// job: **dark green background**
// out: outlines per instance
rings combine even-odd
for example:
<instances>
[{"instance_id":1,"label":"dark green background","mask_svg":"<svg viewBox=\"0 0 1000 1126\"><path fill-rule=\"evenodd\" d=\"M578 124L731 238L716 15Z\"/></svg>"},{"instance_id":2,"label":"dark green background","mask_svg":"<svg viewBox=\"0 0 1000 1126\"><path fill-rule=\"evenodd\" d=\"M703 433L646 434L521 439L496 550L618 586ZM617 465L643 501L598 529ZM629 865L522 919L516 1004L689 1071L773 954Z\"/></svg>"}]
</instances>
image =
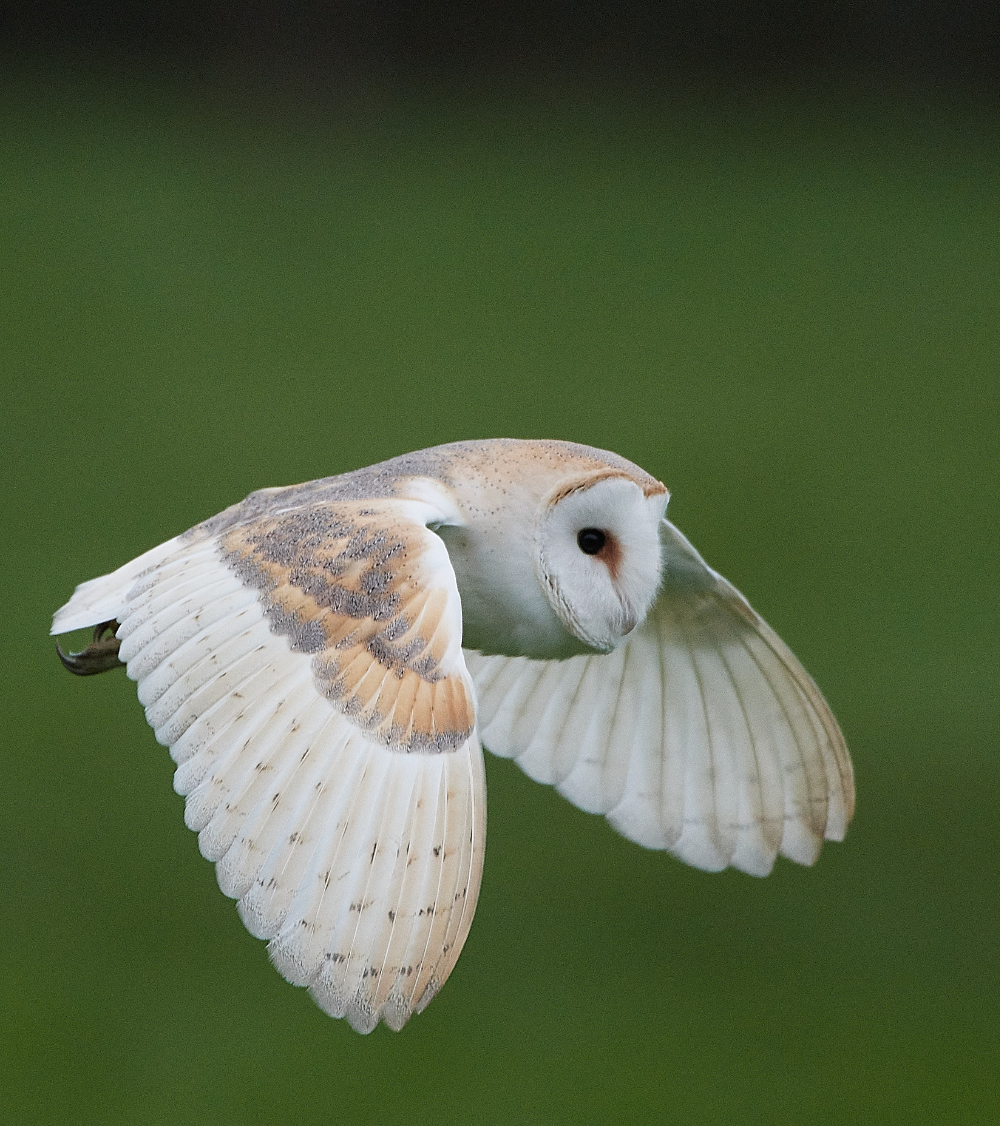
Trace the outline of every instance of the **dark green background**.
<instances>
[{"instance_id":1,"label":"dark green background","mask_svg":"<svg viewBox=\"0 0 1000 1126\"><path fill-rule=\"evenodd\" d=\"M4 96L0 188L4 393L3 864L2 1097L11 1123L208 1123L970 1123L1000 1121L997 862L997 358L1000 351L1000 129L970 108L899 99L549 97L545 102L399 105L332 123L319 113L232 106L189 92L31 84ZM789 641L827 693L855 755L859 800L854 828L809 871L781 861L770 879L704 874L630 844L501 760L489 760L490 826L482 899L466 950L441 996L402 1032L359 1037L277 977L183 826L167 753L155 743L124 675L77 681L60 669L45 631L76 582L106 571L257 488L333 474L429 444L488 436L560 437L614 449L668 482L673 519Z\"/></svg>"}]
</instances>

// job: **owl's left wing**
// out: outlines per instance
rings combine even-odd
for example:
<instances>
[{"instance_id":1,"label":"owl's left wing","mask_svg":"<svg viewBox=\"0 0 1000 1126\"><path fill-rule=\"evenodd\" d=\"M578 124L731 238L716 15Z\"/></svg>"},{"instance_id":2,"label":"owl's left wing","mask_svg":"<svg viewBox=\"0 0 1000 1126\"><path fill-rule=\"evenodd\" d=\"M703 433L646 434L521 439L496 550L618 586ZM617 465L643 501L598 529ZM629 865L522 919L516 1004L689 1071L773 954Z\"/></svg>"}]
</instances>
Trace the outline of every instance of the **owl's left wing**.
<instances>
[{"instance_id":1,"label":"owl's left wing","mask_svg":"<svg viewBox=\"0 0 1000 1126\"><path fill-rule=\"evenodd\" d=\"M54 633L117 619L120 651L158 741L168 746L177 765L174 788L186 798L185 819L252 934L270 940L270 958L290 982L306 986L324 1010L366 1033L381 1019L395 1029L428 1004L453 967L472 923L482 870L485 823L485 781L475 722L473 689L463 661L459 593L444 543L427 527L450 516L435 503L390 498L331 503L307 501L258 511L245 519L209 521L111 574L84 584L56 617Z\"/></svg>"},{"instance_id":2,"label":"owl's left wing","mask_svg":"<svg viewBox=\"0 0 1000 1126\"><path fill-rule=\"evenodd\" d=\"M818 688L788 648L730 584L708 566L679 531L664 520L661 535L664 569L661 591L646 620L612 653L549 661L466 653L478 693L480 729L484 746L498 755L514 758L530 776L557 789L581 809L605 814L619 833L647 847L668 849L690 864L711 871L733 866L759 876L769 872L778 853L807 865L816 859L823 838L842 839L854 807L851 765L841 732Z\"/></svg>"}]
</instances>

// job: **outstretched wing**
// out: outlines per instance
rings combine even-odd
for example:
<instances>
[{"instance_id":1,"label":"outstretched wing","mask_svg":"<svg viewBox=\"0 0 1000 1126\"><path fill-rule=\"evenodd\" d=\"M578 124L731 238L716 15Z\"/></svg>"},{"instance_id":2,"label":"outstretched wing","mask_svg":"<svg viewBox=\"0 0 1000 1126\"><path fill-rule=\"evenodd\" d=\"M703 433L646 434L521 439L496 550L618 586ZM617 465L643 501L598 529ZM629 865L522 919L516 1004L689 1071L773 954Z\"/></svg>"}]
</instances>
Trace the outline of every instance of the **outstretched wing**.
<instances>
[{"instance_id":1,"label":"outstretched wing","mask_svg":"<svg viewBox=\"0 0 1000 1126\"><path fill-rule=\"evenodd\" d=\"M667 848L691 865L714 871L731 865L760 876L769 872L778 853L805 865L815 861L824 837L841 840L854 809L851 765L843 737L821 693L793 654L732 586L708 567L677 528L662 522L664 577L660 594L646 621L610 654L546 661L466 653L466 661L477 686L481 737L489 751L515 759L533 779L552 785L581 809L606 814L619 833L649 848Z\"/></svg>"},{"instance_id":2,"label":"outstretched wing","mask_svg":"<svg viewBox=\"0 0 1000 1126\"><path fill-rule=\"evenodd\" d=\"M56 618L54 633L117 617L120 652L157 736L178 764L174 787L187 798L185 818L251 933L270 940L269 956L289 981L307 987L323 1009L367 1033L381 1020L396 1030L428 1004L453 967L469 930L480 884L485 830L485 789L481 750L475 731L474 695L461 650L461 605L447 550L427 526L448 516L431 503L384 498L354 502L307 501L218 527L207 524L147 554L144 569L132 565L83 586Z\"/></svg>"}]
</instances>

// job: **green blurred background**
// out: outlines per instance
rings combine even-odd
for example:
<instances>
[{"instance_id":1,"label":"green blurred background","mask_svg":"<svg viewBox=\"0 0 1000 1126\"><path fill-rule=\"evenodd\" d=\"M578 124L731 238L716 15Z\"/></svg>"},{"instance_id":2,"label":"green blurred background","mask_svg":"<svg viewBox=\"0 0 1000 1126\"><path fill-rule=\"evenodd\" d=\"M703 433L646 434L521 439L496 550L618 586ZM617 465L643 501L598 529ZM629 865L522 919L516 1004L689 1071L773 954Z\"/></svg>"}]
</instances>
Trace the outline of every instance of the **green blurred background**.
<instances>
[{"instance_id":1,"label":"green blurred background","mask_svg":"<svg viewBox=\"0 0 1000 1126\"><path fill-rule=\"evenodd\" d=\"M997 875L997 356L1000 349L1000 129L972 103L922 97L551 92L545 97L416 98L339 113L205 96L177 84L23 80L0 103L5 571L11 586L3 636L3 865L6 876L0 1096L7 1121L29 1123L823 1123L985 1123L1000 1121ZM166 752L155 743L126 677L69 678L46 637L50 616L78 582L104 572L260 487L330 475L441 441L492 436L557 437L618 450L669 484L673 519L792 645L829 697L855 755L859 813L844 845L829 845L813 871L780 862L770 879L700 873L626 842L502 760L489 759L490 825L482 900L466 949L443 993L402 1032L359 1037L277 976L185 830Z\"/></svg>"}]
</instances>

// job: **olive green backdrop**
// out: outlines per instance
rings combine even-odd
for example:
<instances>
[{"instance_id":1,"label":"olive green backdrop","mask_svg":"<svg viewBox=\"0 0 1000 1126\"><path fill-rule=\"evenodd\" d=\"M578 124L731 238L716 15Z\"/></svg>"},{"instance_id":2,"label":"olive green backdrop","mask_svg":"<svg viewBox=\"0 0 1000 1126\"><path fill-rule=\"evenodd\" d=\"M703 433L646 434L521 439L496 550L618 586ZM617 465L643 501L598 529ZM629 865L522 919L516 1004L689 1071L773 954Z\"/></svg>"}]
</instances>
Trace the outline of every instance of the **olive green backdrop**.
<instances>
[{"instance_id":1,"label":"olive green backdrop","mask_svg":"<svg viewBox=\"0 0 1000 1126\"><path fill-rule=\"evenodd\" d=\"M968 108L923 101L578 97L403 105L344 116L228 104L193 92L32 84L4 95L0 149L4 577L2 774L3 932L0 1098L12 1123L391 1123L980 1124L1000 1120L997 859L997 359L1000 352L1000 148L995 123ZM46 636L51 613L74 588L260 487L333 474L437 442L485 436L558 437L616 449L672 488L671 516L792 645L828 695L855 755L859 800L855 826L808 871L781 860L770 879L705 874L630 844L501 760L489 759L490 824L482 899L464 955L438 999L402 1032L359 1037L279 978L218 889L171 788L171 767L122 674L80 681L64 673Z\"/></svg>"}]
</instances>

